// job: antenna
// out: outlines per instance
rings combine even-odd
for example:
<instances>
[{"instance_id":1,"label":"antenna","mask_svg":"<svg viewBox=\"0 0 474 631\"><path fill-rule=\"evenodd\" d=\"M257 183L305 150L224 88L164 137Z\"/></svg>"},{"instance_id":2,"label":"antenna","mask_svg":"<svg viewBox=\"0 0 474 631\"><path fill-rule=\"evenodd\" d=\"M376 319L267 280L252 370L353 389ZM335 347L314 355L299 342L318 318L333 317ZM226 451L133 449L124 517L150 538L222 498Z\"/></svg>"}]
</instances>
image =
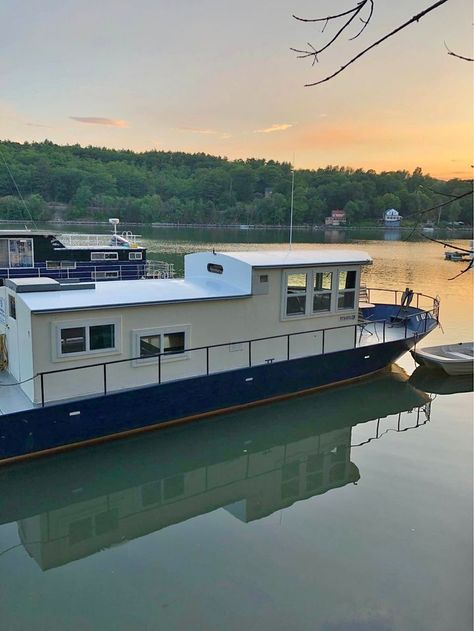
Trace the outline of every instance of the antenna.
<instances>
[{"instance_id":1,"label":"antenna","mask_svg":"<svg viewBox=\"0 0 474 631\"><path fill-rule=\"evenodd\" d=\"M116 236L117 232L117 226L120 222L121 221L117 218L109 218L109 222L114 228L114 236Z\"/></svg>"},{"instance_id":2,"label":"antenna","mask_svg":"<svg viewBox=\"0 0 474 631\"><path fill-rule=\"evenodd\" d=\"M292 247L292 240L293 224L293 220L294 198L294 189L295 173L294 166L293 164L292 173L291 198L290 211L290 221L289 244L289 248L291 251Z\"/></svg>"}]
</instances>

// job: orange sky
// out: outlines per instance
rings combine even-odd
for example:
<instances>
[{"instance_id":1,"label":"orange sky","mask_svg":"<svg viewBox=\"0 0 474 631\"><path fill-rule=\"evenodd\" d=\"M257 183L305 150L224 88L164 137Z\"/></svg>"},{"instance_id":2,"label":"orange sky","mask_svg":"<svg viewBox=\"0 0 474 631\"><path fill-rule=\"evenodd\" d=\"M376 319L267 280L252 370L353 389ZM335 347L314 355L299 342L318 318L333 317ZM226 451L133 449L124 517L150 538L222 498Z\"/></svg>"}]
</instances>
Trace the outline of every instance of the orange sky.
<instances>
[{"instance_id":1,"label":"orange sky","mask_svg":"<svg viewBox=\"0 0 474 631\"><path fill-rule=\"evenodd\" d=\"M139 150L155 149L203 152L235 158L257 157L292 162L300 169L336 165L378 170L421 169L441 178L472 176L472 64L448 55L444 42L460 54L472 56L472 6L467 0L452 0L376 49L330 82L307 89L304 84L329 74L365 46L430 4L427 0L397 0L397 4L376 1L373 21L362 37L351 42L346 38L326 51L314 67L306 60L297 60L288 48L324 43L332 32L292 20L291 13L316 16L313 0L261 0L257 3L204 0L199 3L169 3L162 0L138 0L135 4L121 0L62 2L28 3L21 14L10 0L0 6L0 22L11 26L2 33L3 65L0 75L0 138L20 141L49 139L60 144L75 143ZM350 6L346 0L319 0L317 9L321 14Z\"/></svg>"}]
</instances>

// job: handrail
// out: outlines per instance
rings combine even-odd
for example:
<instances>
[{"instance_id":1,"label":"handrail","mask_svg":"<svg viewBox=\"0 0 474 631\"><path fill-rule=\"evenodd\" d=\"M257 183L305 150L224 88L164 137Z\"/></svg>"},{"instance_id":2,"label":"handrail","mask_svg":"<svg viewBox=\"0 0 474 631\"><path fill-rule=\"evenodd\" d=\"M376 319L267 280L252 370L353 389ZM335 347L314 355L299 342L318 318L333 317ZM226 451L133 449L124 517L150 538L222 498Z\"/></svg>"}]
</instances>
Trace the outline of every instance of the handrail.
<instances>
[{"instance_id":1,"label":"handrail","mask_svg":"<svg viewBox=\"0 0 474 631\"><path fill-rule=\"evenodd\" d=\"M228 347L230 345L248 345L248 367L252 367L252 344L260 342L287 338L287 361L290 361L290 339L302 335L322 333L321 351L318 355L326 355L325 344L326 332L354 328L354 344L353 348L357 348L357 329L358 325L357 321L349 324L280 334L276 335L222 343L185 349L176 353L159 353L147 355L146 360L157 358L158 384L162 384L162 357L169 357L173 355L202 351L206 351L206 368L203 374L210 375L210 350L218 348ZM45 406L44 377L48 375L99 367L103 367L103 393L107 395L107 367L113 365L136 361L144 361L144 356L133 357L66 368L62 368L38 373L33 378L40 377L41 387L41 406ZM424 316L424 333L427 333L427 323L430 315L438 322L439 304L439 299L419 293L417 296L431 299L433 303L432 309L426 310L418 310L412 316ZM376 325L383 322L383 342L386 342L386 318L377 320L370 320L370 323ZM407 339L408 327L408 319L404 320L404 339ZM376 290L379 291L400 292L400 290ZM414 331L416 337L419 333Z\"/></svg>"}]
</instances>

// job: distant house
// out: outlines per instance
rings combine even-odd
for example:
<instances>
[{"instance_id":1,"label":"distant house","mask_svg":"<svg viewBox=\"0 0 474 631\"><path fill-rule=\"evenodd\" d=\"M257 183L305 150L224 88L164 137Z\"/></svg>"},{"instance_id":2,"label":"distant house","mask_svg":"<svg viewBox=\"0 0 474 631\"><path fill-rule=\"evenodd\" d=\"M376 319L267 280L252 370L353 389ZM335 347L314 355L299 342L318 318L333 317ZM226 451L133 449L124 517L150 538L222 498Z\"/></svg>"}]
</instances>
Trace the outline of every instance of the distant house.
<instances>
[{"instance_id":1,"label":"distant house","mask_svg":"<svg viewBox=\"0 0 474 631\"><path fill-rule=\"evenodd\" d=\"M266 198L270 198L272 195L272 188L268 187L266 187L264 193L264 197Z\"/></svg>"},{"instance_id":2,"label":"distant house","mask_svg":"<svg viewBox=\"0 0 474 631\"><path fill-rule=\"evenodd\" d=\"M346 225L347 221L346 214L344 210L339 209L331 210L331 216L325 218L325 226L341 226Z\"/></svg>"},{"instance_id":3,"label":"distant house","mask_svg":"<svg viewBox=\"0 0 474 631\"><path fill-rule=\"evenodd\" d=\"M385 227L399 227L401 223L402 216L398 212L398 211L392 208L385 211L383 218Z\"/></svg>"}]
</instances>

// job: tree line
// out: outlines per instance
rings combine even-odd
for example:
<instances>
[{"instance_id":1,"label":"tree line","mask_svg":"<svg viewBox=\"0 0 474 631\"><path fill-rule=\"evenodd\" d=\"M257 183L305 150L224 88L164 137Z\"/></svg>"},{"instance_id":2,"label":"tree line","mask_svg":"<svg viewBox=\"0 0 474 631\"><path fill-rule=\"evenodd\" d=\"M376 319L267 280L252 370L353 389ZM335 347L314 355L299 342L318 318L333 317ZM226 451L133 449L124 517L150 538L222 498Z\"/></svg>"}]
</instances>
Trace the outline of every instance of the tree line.
<instances>
[{"instance_id":1,"label":"tree line","mask_svg":"<svg viewBox=\"0 0 474 631\"><path fill-rule=\"evenodd\" d=\"M261 159L231 160L202 153L192 154L181 152L157 151L138 152L77 145L60 146L46 140L39 143L0 141L0 219L27 220L32 216L36 220L49 220L59 211L63 219L83 219L102 221L111 216L119 216L122 222L145 222L288 225L289 220L292 184L292 167L290 163ZM333 209L344 209L349 223L355 225L375 225L387 208L395 208L408 220L416 221L420 211L434 206L447 196L456 196L473 187L471 181L456 179L445 181L423 174L422 170L382 172L333 166L317 169L299 169L295 171L294 204L294 224L321 225ZM471 223L471 201L469 197L454 202L442 210L442 220ZM423 216L423 220L438 220L438 210Z\"/></svg>"}]
</instances>

